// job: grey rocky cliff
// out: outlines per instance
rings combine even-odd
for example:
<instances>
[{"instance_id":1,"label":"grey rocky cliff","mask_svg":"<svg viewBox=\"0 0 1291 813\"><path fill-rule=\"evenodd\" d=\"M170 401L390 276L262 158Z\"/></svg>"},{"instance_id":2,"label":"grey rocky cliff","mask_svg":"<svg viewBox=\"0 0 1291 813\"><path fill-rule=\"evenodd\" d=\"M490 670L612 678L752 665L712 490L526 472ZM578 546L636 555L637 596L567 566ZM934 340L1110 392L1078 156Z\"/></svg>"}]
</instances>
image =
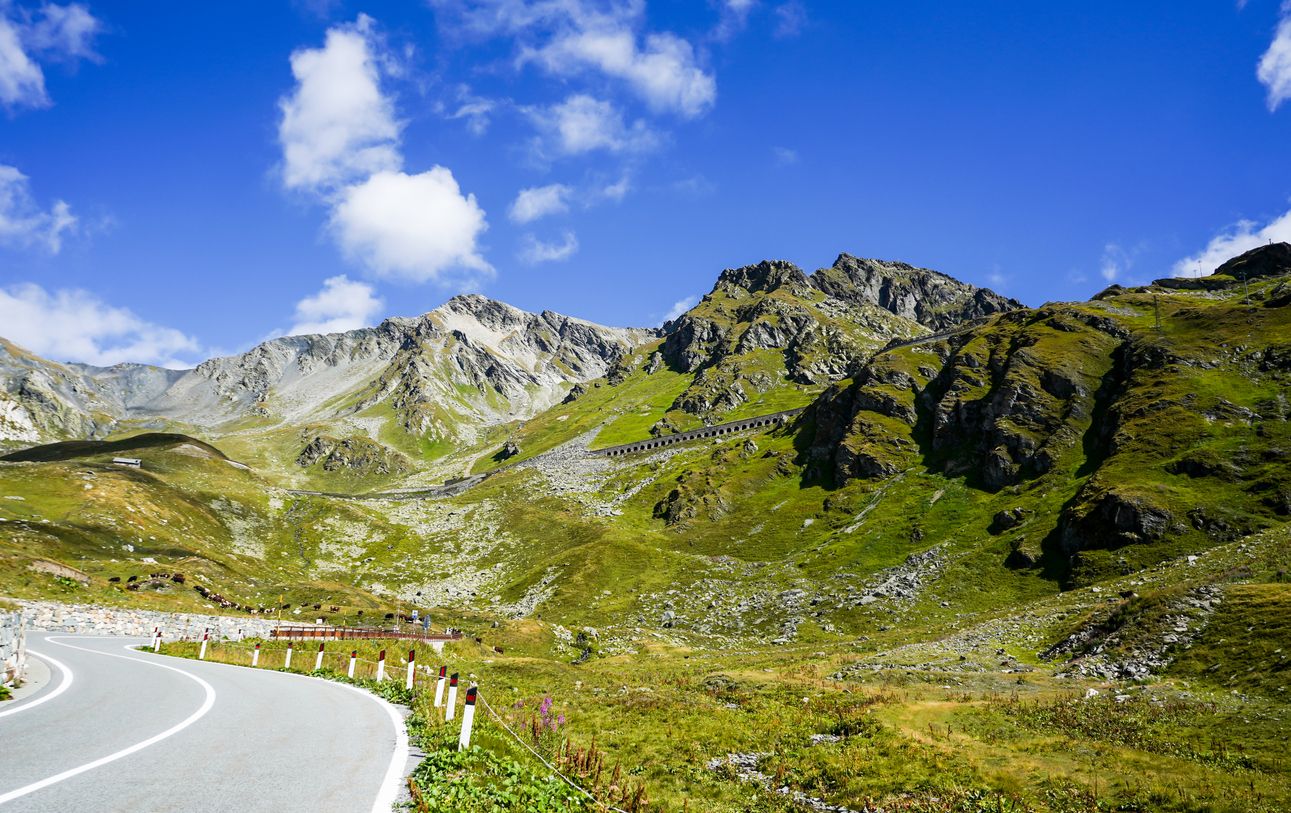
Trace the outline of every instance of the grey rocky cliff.
<instances>
[{"instance_id":1,"label":"grey rocky cliff","mask_svg":"<svg viewBox=\"0 0 1291 813\"><path fill-rule=\"evenodd\" d=\"M812 284L821 291L840 300L870 303L936 331L945 330L967 321L1023 307L1022 303L1002 296L988 289L980 288L935 271L899 262L859 258L842 253L830 268L818 270L811 278Z\"/></svg>"},{"instance_id":2,"label":"grey rocky cliff","mask_svg":"<svg viewBox=\"0 0 1291 813\"><path fill-rule=\"evenodd\" d=\"M535 315L477 295L460 296L417 318L391 318L374 327L326 335L286 336L261 343L245 353L207 360L191 370L176 371L136 364L104 368L47 361L8 344L0 344L0 443L8 446L101 436L125 420L159 427L172 421L212 430L255 416L284 423L337 421L385 400L405 431L442 437L470 437L478 426L526 418L559 402L573 386L604 376L624 355L658 335L654 330L609 328L547 311Z\"/></svg>"}]
</instances>

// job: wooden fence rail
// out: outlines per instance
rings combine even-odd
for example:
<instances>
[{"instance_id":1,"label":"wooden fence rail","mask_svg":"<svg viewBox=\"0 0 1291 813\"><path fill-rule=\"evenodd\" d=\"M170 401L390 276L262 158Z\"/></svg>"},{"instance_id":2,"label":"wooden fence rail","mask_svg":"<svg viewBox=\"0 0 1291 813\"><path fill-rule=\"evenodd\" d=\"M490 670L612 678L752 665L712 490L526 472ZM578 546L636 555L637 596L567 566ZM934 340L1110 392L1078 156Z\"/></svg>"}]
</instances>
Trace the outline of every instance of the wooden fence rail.
<instances>
[{"instance_id":1,"label":"wooden fence rail","mask_svg":"<svg viewBox=\"0 0 1291 813\"><path fill-rule=\"evenodd\" d=\"M388 630L373 628L315 626L303 627L283 627L276 628L270 631L270 638L282 640L298 640L311 639L334 640L359 639L391 639L414 640L428 642L442 642L462 639L462 633L439 634Z\"/></svg>"}]
</instances>

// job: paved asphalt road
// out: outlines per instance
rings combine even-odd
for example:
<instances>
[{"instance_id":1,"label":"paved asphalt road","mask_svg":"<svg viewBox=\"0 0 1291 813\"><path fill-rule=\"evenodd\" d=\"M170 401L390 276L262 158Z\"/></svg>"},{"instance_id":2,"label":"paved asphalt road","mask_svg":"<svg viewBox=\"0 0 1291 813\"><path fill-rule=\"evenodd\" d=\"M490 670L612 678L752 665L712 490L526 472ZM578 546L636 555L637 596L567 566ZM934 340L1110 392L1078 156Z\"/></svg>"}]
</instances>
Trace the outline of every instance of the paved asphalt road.
<instances>
[{"instance_id":1,"label":"paved asphalt road","mask_svg":"<svg viewBox=\"0 0 1291 813\"><path fill-rule=\"evenodd\" d=\"M407 744L397 709L369 694L337 683L276 672L134 652L128 646L146 643L143 639L35 633L28 636L29 653L51 665L51 682L36 694L0 705L0 813L36 811L52 813L150 813L154 811L334 811L338 813L388 813L399 791L407 759Z\"/></svg>"}]
</instances>

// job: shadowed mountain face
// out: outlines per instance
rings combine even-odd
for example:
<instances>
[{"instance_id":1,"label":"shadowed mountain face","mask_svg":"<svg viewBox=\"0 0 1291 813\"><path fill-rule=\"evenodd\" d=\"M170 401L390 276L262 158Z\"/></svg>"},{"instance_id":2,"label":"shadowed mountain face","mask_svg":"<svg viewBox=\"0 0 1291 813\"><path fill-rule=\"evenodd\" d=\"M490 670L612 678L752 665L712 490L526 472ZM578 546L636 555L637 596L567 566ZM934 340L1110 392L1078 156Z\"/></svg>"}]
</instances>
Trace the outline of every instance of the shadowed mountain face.
<instances>
[{"instance_id":1,"label":"shadowed mountain face","mask_svg":"<svg viewBox=\"0 0 1291 813\"><path fill-rule=\"evenodd\" d=\"M951 336L879 354L812 405L808 459L810 477L838 486L857 479L880 482L915 469L958 478L990 494L1016 494L1011 512L991 524L999 534L1027 523L1030 533L1016 533L1015 564L1045 564L1078 580L1089 581L1165 558L1183 547L1230 541L1291 517L1291 479L1284 462L1291 440L1287 394L1291 378L1291 245L1260 247L1225 264L1210 278L1162 280L1147 289L1110 288L1092 302L1059 304L1011 312Z\"/></svg>"}]
</instances>

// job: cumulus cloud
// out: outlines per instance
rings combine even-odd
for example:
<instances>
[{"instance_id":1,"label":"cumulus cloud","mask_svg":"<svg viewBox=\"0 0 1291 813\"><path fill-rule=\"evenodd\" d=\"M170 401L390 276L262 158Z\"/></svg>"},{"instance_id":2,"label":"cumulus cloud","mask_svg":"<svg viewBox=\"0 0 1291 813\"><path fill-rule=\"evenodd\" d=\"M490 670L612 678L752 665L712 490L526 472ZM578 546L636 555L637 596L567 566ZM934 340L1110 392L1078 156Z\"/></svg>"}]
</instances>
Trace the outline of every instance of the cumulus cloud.
<instances>
[{"instance_id":1,"label":"cumulus cloud","mask_svg":"<svg viewBox=\"0 0 1291 813\"><path fill-rule=\"evenodd\" d=\"M573 191L567 185L557 183L545 186L521 189L510 209L509 215L512 221L523 224L528 223L546 216L568 212L568 200Z\"/></svg>"},{"instance_id":2,"label":"cumulus cloud","mask_svg":"<svg viewBox=\"0 0 1291 813\"><path fill-rule=\"evenodd\" d=\"M31 195L28 177L12 166L0 165L0 245L15 247L39 247L55 255L61 250L63 235L75 229L78 219L71 213L69 205L61 200L55 201L47 211L38 206Z\"/></svg>"},{"instance_id":3,"label":"cumulus cloud","mask_svg":"<svg viewBox=\"0 0 1291 813\"><path fill-rule=\"evenodd\" d=\"M716 78L700 66L693 46L687 40L668 32L637 34L645 22L645 3L638 1L602 3L570 0L430 0L445 20L454 20L460 29L479 35L513 35L525 40L519 51L519 64L535 63L554 75L567 76L590 71L622 82L655 110L672 112L691 118L705 113L716 102ZM744 17L753 3L747 0L727 0L723 13Z\"/></svg>"},{"instance_id":4,"label":"cumulus cloud","mask_svg":"<svg viewBox=\"0 0 1291 813\"><path fill-rule=\"evenodd\" d=\"M0 289L0 320L6 338L40 355L61 361L74 361L103 367L124 362L151 363L174 368L189 367L179 356L198 352L200 348L197 341L177 330L143 320L127 309L110 306L88 291L67 288L50 293L37 284L27 283Z\"/></svg>"},{"instance_id":5,"label":"cumulus cloud","mask_svg":"<svg viewBox=\"0 0 1291 813\"><path fill-rule=\"evenodd\" d=\"M698 117L712 107L716 98L715 78L697 66L693 47L686 40L669 33L647 35L641 48L633 31L621 28L610 29L575 31L559 36L543 47L526 52L522 59L535 61L553 74L568 76L590 68L624 81L654 110L673 112L688 118Z\"/></svg>"},{"instance_id":6,"label":"cumulus cloud","mask_svg":"<svg viewBox=\"0 0 1291 813\"><path fill-rule=\"evenodd\" d=\"M39 14L29 27L28 39L32 48L55 59L100 61L100 57L94 49L94 39L102 32L103 24L91 14L86 6L75 3L63 6L47 3L41 6Z\"/></svg>"},{"instance_id":7,"label":"cumulus cloud","mask_svg":"<svg viewBox=\"0 0 1291 813\"><path fill-rule=\"evenodd\" d=\"M455 267L467 269L477 275L492 275L492 267L477 253L477 240L486 228L485 214L472 195L463 196L457 182L447 168L437 166L416 176L400 172L378 172L363 182L345 188L334 207L331 222L336 238L347 255L381 277L417 282L433 280Z\"/></svg>"},{"instance_id":8,"label":"cumulus cloud","mask_svg":"<svg viewBox=\"0 0 1291 813\"><path fill-rule=\"evenodd\" d=\"M46 2L34 14L7 2L0 2L0 104L10 110L45 107L52 103L47 95L41 62L75 62L80 59L99 59L93 49L93 41L103 26L82 4L58 5Z\"/></svg>"},{"instance_id":9,"label":"cumulus cloud","mask_svg":"<svg viewBox=\"0 0 1291 813\"><path fill-rule=\"evenodd\" d=\"M529 264L535 264L547 262L562 261L568 258L577 252L579 245L575 234L571 231L565 231L561 242L543 242L531 234L525 236L520 253L520 259Z\"/></svg>"},{"instance_id":10,"label":"cumulus cloud","mask_svg":"<svg viewBox=\"0 0 1291 813\"><path fill-rule=\"evenodd\" d=\"M322 48L297 50L290 59L297 84L291 95L282 100L279 134L284 156L283 183L289 189L311 190L330 208L329 230L347 257L377 276L414 282L444 280L452 272L463 268L471 281L493 272L478 250L477 241L487 227L485 214L473 195L464 195L450 169L437 165L422 173L406 172L400 146L401 126L396 117L394 101L381 89L381 80L395 65L376 36L374 20L361 14L355 23L329 29Z\"/></svg>"},{"instance_id":11,"label":"cumulus cloud","mask_svg":"<svg viewBox=\"0 0 1291 813\"><path fill-rule=\"evenodd\" d=\"M295 309L295 321L287 335L323 334L343 332L369 326L382 310L384 303L376 294L372 286L362 282L349 280L344 274L326 279L320 291L299 301Z\"/></svg>"},{"instance_id":12,"label":"cumulus cloud","mask_svg":"<svg viewBox=\"0 0 1291 813\"><path fill-rule=\"evenodd\" d=\"M615 153L644 151L655 147L658 139L645 123L639 120L630 125L625 123L622 113L612 103L583 94L575 94L554 106L529 110L530 115L544 135L543 151L553 150L562 155L574 155L601 150Z\"/></svg>"},{"instance_id":13,"label":"cumulus cloud","mask_svg":"<svg viewBox=\"0 0 1291 813\"><path fill-rule=\"evenodd\" d=\"M1291 98L1291 2L1285 2L1282 7L1282 17L1273 41L1260 60L1257 70L1257 78L1267 89L1267 101L1270 111L1274 111L1285 101Z\"/></svg>"},{"instance_id":14,"label":"cumulus cloud","mask_svg":"<svg viewBox=\"0 0 1291 813\"><path fill-rule=\"evenodd\" d=\"M299 49L290 56L291 68L297 84L292 94L280 102L282 117L278 132L284 155L283 181L288 188L327 189L382 171L400 168L402 161L398 144L400 132L392 101L380 90L380 68L371 36L374 21L362 14L355 24L329 29L322 49Z\"/></svg>"},{"instance_id":15,"label":"cumulus cloud","mask_svg":"<svg viewBox=\"0 0 1291 813\"><path fill-rule=\"evenodd\" d=\"M18 28L9 20L0 15L0 101L9 109L21 107L42 107L50 104L45 89L43 72L39 66L26 52L21 41Z\"/></svg>"},{"instance_id":16,"label":"cumulus cloud","mask_svg":"<svg viewBox=\"0 0 1291 813\"><path fill-rule=\"evenodd\" d=\"M1291 242L1291 210L1262 226L1251 220L1242 220L1212 238L1204 249L1175 263L1173 269L1174 276L1207 275L1228 260L1245 252L1270 242Z\"/></svg>"},{"instance_id":17,"label":"cumulus cloud","mask_svg":"<svg viewBox=\"0 0 1291 813\"><path fill-rule=\"evenodd\" d=\"M698 297L694 296L689 296L675 302L663 318L661 323L669 322L678 318L695 306L698 301Z\"/></svg>"}]
</instances>

